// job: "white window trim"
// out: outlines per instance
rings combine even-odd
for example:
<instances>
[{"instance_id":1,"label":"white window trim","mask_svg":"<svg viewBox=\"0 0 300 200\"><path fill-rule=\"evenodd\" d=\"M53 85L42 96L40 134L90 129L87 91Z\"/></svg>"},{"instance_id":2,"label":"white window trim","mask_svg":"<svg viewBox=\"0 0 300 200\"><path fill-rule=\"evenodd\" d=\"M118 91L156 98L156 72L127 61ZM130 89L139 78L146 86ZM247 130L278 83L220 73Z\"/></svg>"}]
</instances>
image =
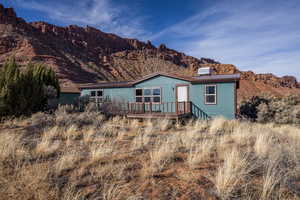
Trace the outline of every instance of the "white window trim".
<instances>
[{"instance_id":1,"label":"white window trim","mask_svg":"<svg viewBox=\"0 0 300 200\"><path fill-rule=\"evenodd\" d=\"M96 99L94 100L99 101L99 99L101 103L104 99L104 90L102 89L94 89L92 90L90 90L89 93L90 99ZM97 93L98 91L102 91L102 96L98 96ZM97 96L91 96L91 94L94 90L95 91L96 95Z\"/></svg>"},{"instance_id":2,"label":"white window trim","mask_svg":"<svg viewBox=\"0 0 300 200\"><path fill-rule=\"evenodd\" d=\"M217 85L215 84L211 84L209 85L205 85L204 92L204 101L206 105L216 105L217 103ZM215 94L208 94L206 93L207 89L207 87L210 87L213 86L215 87ZM215 101L213 102L207 102L207 98L206 97L209 96L215 96Z\"/></svg>"},{"instance_id":3,"label":"white window trim","mask_svg":"<svg viewBox=\"0 0 300 200\"><path fill-rule=\"evenodd\" d=\"M162 88L160 87L146 87L142 88L135 88L135 103L145 103L160 104L162 103ZM144 90L147 89L152 89L150 90L159 89L160 91L160 95L152 95L154 94L148 95L144 95ZM142 96L136 96L136 90L137 90L140 89L142 90ZM151 98L151 102L144 102L144 98L146 97L150 97ZM153 98L156 97L160 97L160 102L153 102ZM136 98L138 97L141 97L142 98L142 102L136 102Z\"/></svg>"}]
</instances>

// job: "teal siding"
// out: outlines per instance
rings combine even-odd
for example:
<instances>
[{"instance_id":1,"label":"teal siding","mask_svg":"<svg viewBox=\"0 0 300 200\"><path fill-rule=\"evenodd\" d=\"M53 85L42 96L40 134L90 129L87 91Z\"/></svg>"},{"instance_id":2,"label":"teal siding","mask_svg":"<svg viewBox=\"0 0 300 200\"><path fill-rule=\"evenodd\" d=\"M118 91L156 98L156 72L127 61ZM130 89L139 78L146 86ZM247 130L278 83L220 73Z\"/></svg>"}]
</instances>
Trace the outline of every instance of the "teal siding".
<instances>
[{"instance_id":1,"label":"teal siding","mask_svg":"<svg viewBox=\"0 0 300 200\"><path fill-rule=\"evenodd\" d=\"M197 84L193 85L190 89L190 101L192 101L194 105L198 107L211 117L215 117L221 115L229 119L231 119L235 118L235 83L216 83L217 87L217 104L215 105L206 105L204 100L205 84ZM198 114L195 109L194 111L194 115L198 116Z\"/></svg>"},{"instance_id":2,"label":"teal siding","mask_svg":"<svg viewBox=\"0 0 300 200\"><path fill-rule=\"evenodd\" d=\"M173 78L162 76L159 76L155 77L139 83L135 85L135 88L143 88L160 87L161 89L161 102L170 102L168 105L164 104L164 106L163 106L159 104L152 104L152 110L156 111L167 112L176 112L176 107L175 103L171 104L171 102L176 102L176 85L179 84L185 84L191 86L190 82ZM147 111L147 106L146 109Z\"/></svg>"},{"instance_id":3,"label":"teal siding","mask_svg":"<svg viewBox=\"0 0 300 200\"><path fill-rule=\"evenodd\" d=\"M192 112L195 117L201 118L205 115L200 111L204 111L209 117L223 116L229 119L235 118L235 83L215 83L217 86L217 105L206 105L204 102L204 94L205 84L191 84L190 82L173 78L162 76L159 76L146 80L137 84L131 88L103 88L104 96L110 98L108 99L124 102L135 102L135 88L144 88L159 87L162 89L161 100L163 102L176 102L176 84L185 84L189 85L189 99L193 104L192 108ZM159 104L153 104L153 109L155 110L166 111L167 108L163 109ZM81 95L88 95L91 89L84 89L81 91ZM172 108L172 111L175 112L175 104ZM170 106L168 109L170 110Z\"/></svg>"},{"instance_id":4,"label":"teal siding","mask_svg":"<svg viewBox=\"0 0 300 200\"><path fill-rule=\"evenodd\" d=\"M81 90L81 96L85 96L90 94L90 89L85 89Z\"/></svg>"},{"instance_id":5,"label":"teal siding","mask_svg":"<svg viewBox=\"0 0 300 200\"><path fill-rule=\"evenodd\" d=\"M104 88L103 90L103 94L104 98L107 98L113 101L130 102L134 102L134 92L133 88ZM83 89L81 92L81 96L89 95L91 90L97 90L95 89Z\"/></svg>"},{"instance_id":6,"label":"teal siding","mask_svg":"<svg viewBox=\"0 0 300 200\"><path fill-rule=\"evenodd\" d=\"M137 84L136 83L135 88L139 88L156 87L160 87L162 92L162 97L161 101L164 102L175 102L176 100L176 85L179 84L186 84L191 85L190 82L182 80L166 77L162 76L158 76L158 77L153 78Z\"/></svg>"},{"instance_id":7,"label":"teal siding","mask_svg":"<svg viewBox=\"0 0 300 200\"><path fill-rule=\"evenodd\" d=\"M135 101L134 94L135 96L133 88L107 88L105 89L104 90L104 97L107 97L113 101L129 102L133 102Z\"/></svg>"},{"instance_id":8,"label":"teal siding","mask_svg":"<svg viewBox=\"0 0 300 200\"><path fill-rule=\"evenodd\" d=\"M68 105L73 104L74 104L76 99L81 95L78 93L60 93L60 96L58 102L59 104L63 105L70 104Z\"/></svg>"}]
</instances>

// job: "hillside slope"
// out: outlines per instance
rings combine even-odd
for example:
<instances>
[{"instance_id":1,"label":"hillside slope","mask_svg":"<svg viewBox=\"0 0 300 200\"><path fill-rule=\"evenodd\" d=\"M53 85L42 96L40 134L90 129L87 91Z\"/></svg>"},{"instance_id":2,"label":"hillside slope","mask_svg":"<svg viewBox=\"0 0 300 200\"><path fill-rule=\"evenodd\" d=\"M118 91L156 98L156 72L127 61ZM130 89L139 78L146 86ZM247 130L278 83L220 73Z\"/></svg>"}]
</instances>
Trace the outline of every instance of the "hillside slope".
<instances>
[{"instance_id":1,"label":"hillside slope","mask_svg":"<svg viewBox=\"0 0 300 200\"><path fill-rule=\"evenodd\" d=\"M212 66L218 74L229 73L242 73L241 89L239 91L239 100L256 94L268 92L277 95L284 95L292 93L296 93L300 94L299 84L295 78L289 76L280 78L270 74L255 74L252 72L241 72L235 66L231 65L222 64L211 59L204 58L198 59L184 54L168 48L163 44L158 47L153 46L150 41L145 43L135 39L122 38L116 35L103 32L92 27L86 27L84 28L73 25L65 27L60 27L43 22L36 22L28 23L23 19L18 17L12 8L4 8L0 3L0 64L4 62L9 56L15 56L18 62L24 64L30 62L44 62L53 68L58 74L61 84L65 86L76 84L104 81L131 80L156 71L173 72L188 75L193 75L197 69L202 66Z\"/></svg>"},{"instance_id":2,"label":"hillside slope","mask_svg":"<svg viewBox=\"0 0 300 200\"><path fill-rule=\"evenodd\" d=\"M259 199L264 200L278 199L285 200L299 200L300 184L299 180L300 164L299 127L291 125L267 124L262 124L216 118L207 122L203 121L191 121L184 125L179 123L175 125L172 121L162 120L141 122L118 117L107 120L101 115L91 109L85 112L76 112L61 106L54 114L38 113L29 118L0 122L0 140L1 144L0 159L0 199L27 200L48 199L55 200L68 199L77 200L81 199L90 200L106 199L121 200L128 199L143 200L153 199L164 200L233 200L242 199L255 200Z\"/></svg>"}]
</instances>

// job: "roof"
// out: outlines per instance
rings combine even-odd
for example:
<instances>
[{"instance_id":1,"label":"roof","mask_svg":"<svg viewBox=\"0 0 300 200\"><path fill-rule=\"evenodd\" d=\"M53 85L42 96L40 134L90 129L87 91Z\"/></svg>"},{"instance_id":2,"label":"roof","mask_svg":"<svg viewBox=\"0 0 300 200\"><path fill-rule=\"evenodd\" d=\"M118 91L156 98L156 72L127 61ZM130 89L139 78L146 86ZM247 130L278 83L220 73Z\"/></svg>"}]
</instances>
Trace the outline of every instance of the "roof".
<instances>
[{"instance_id":1,"label":"roof","mask_svg":"<svg viewBox=\"0 0 300 200\"><path fill-rule=\"evenodd\" d=\"M61 87L60 90L61 93L80 93L80 90L76 87Z\"/></svg>"},{"instance_id":2,"label":"roof","mask_svg":"<svg viewBox=\"0 0 300 200\"><path fill-rule=\"evenodd\" d=\"M218 75L208 75L202 76L188 77L161 72L162 73L155 73L142 77L142 78L135 81L131 81L113 82L107 82L92 84L88 84L80 85L79 89L83 89L104 88L114 88L131 87L141 82L148 80L157 76L163 76L191 82L193 84L199 83L220 82L234 82L239 81L240 77L240 74L236 74Z\"/></svg>"},{"instance_id":3,"label":"roof","mask_svg":"<svg viewBox=\"0 0 300 200\"><path fill-rule=\"evenodd\" d=\"M85 89L100 88L106 88L123 87L131 87L133 82L134 81L124 81L122 82L105 82L93 84L81 84L79 88L81 89Z\"/></svg>"},{"instance_id":4,"label":"roof","mask_svg":"<svg viewBox=\"0 0 300 200\"><path fill-rule=\"evenodd\" d=\"M194 80L194 78L192 77L187 77L173 74L162 72L158 73L155 73L147 75L136 81L134 81L134 84L136 84L149 79L153 78L157 76L164 76L177 79L181 80L190 81L190 82Z\"/></svg>"},{"instance_id":5,"label":"roof","mask_svg":"<svg viewBox=\"0 0 300 200\"><path fill-rule=\"evenodd\" d=\"M212 82L232 82L239 81L240 79L240 74L221 74L217 75L205 75L192 77L196 80L193 81L193 83Z\"/></svg>"}]
</instances>

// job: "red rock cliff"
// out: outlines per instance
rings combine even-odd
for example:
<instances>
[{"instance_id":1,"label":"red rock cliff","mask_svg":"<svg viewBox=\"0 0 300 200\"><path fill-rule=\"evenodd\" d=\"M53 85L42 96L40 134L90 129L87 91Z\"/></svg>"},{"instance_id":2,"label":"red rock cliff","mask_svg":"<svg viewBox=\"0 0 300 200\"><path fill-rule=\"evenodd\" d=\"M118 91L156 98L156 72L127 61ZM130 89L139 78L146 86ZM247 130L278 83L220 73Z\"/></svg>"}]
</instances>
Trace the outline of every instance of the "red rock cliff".
<instances>
[{"instance_id":1,"label":"red rock cliff","mask_svg":"<svg viewBox=\"0 0 300 200\"><path fill-rule=\"evenodd\" d=\"M91 82L124 80L135 79L149 73L157 71L165 71L189 75L194 75L198 68L204 66L209 66L214 68L216 72L220 74L241 73L242 77L241 88L239 91L239 99L265 92L269 92L276 95L285 95L291 93L300 93L299 84L295 78L291 76L287 76L280 78L270 74L256 74L252 72L243 72L237 69L234 65L222 64L211 59L207 58L195 58L169 48L163 44L158 47L153 46L150 41L146 42L142 42L136 39L123 38L113 34L103 32L95 28L87 26L85 28L74 25L63 27L57 26L43 22L26 23L23 19L18 17L12 8L4 8L0 3L0 64L13 54L22 65L28 62L42 62L52 67L57 73L60 79L62 85L68 85Z\"/></svg>"}]
</instances>

